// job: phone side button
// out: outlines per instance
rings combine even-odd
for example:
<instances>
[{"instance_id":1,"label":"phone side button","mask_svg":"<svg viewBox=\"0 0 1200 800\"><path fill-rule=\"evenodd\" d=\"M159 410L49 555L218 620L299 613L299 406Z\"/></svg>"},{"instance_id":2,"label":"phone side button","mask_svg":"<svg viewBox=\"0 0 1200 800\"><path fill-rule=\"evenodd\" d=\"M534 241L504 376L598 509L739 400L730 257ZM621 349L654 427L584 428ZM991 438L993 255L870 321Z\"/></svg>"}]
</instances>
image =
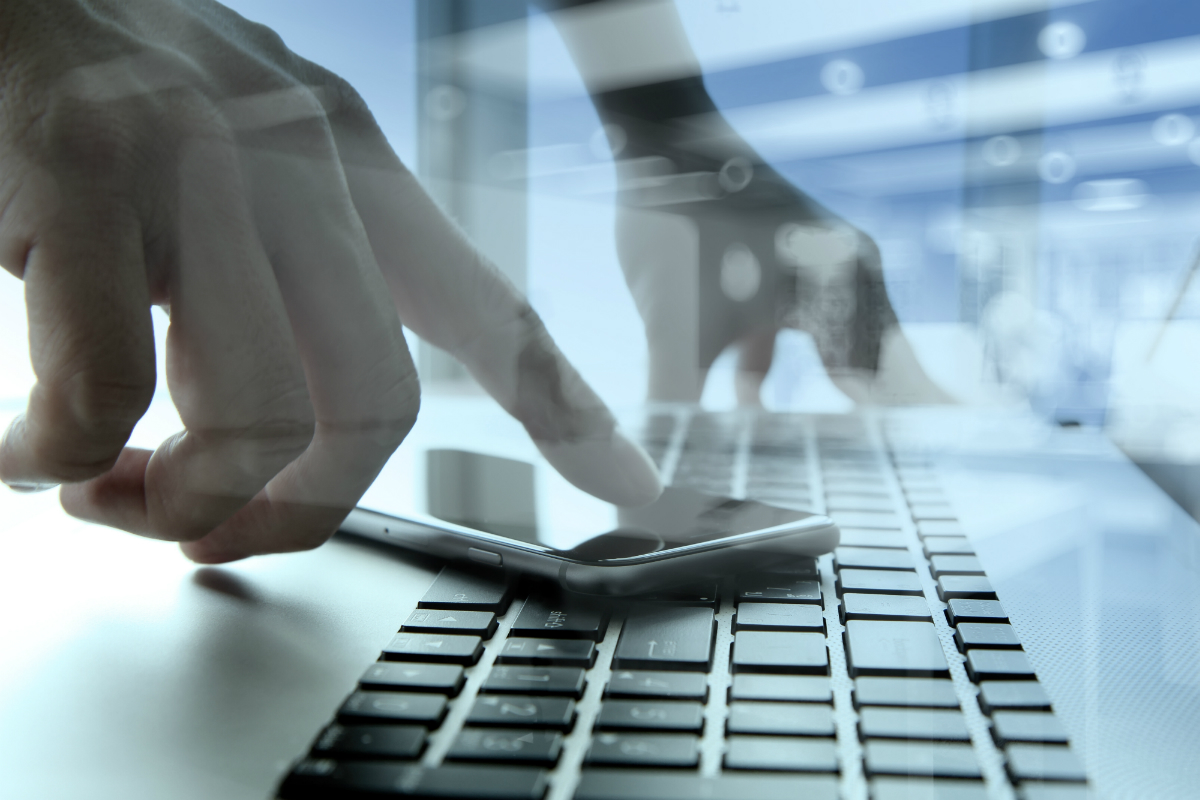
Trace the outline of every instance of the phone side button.
<instances>
[{"instance_id":1,"label":"phone side button","mask_svg":"<svg viewBox=\"0 0 1200 800\"><path fill-rule=\"evenodd\" d=\"M484 550L472 547L467 549L467 555L468 559L475 562L492 566L502 566L503 562L502 557L499 553Z\"/></svg>"}]
</instances>

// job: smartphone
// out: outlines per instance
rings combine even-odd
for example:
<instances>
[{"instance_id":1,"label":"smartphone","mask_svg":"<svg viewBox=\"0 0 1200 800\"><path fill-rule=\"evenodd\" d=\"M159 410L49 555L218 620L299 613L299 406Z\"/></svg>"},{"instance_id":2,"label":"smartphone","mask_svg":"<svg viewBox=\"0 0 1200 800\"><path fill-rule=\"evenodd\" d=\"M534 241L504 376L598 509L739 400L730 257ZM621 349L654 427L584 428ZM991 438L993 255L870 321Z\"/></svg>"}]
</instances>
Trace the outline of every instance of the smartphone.
<instances>
[{"instance_id":1,"label":"smartphone","mask_svg":"<svg viewBox=\"0 0 1200 800\"><path fill-rule=\"evenodd\" d=\"M569 484L549 466L463 449L432 448L413 454L402 469L386 470L343 524L342 531L449 560L519 572L550 579L569 591L600 595L630 595L706 577L761 569L786 568L788 562L829 552L838 544L840 534L834 522L826 516L745 500L714 496L684 488L668 487L656 502L637 508L617 507L589 495Z\"/></svg>"}]
</instances>

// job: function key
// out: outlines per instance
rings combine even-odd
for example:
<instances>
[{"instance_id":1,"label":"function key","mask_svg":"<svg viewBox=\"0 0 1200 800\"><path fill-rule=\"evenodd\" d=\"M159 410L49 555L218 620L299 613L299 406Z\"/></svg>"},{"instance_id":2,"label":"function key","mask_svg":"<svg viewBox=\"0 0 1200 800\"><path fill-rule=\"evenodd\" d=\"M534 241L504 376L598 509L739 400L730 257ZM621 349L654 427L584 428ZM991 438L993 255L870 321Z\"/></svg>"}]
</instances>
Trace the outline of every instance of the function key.
<instances>
[{"instance_id":1,"label":"function key","mask_svg":"<svg viewBox=\"0 0 1200 800\"><path fill-rule=\"evenodd\" d=\"M940 555L974 555L974 550L969 540L962 536L930 536L923 540L924 550L927 556Z\"/></svg>"},{"instance_id":2,"label":"function key","mask_svg":"<svg viewBox=\"0 0 1200 800\"><path fill-rule=\"evenodd\" d=\"M734 675L730 692L730 700L759 700L797 702L832 702L832 691L830 678L823 676L795 675L777 675L742 673Z\"/></svg>"},{"instance_id":3,"label":"function key","mask_svg":"<svg viewBox=\"0 0 1200 800\"><path fill-rule=\"evenodd\" d=\"M497 662L505 664L558 665L590 668L594 662L596 653L595 643L589 640L572 640L513 637L504 641Z\"/></svg>"},{"instance_id":4,"label":"function key","mask_svg":"<svg viewBox=\"0 0 1200 800\"><path fill-rule=\"evenodd\" d=\"M497 624L495 615L491 612L448 609L418 609L412 613L402 626L403 631L435 633L472 634L485 639L490 638L496 630Z\"/></svg>"},{"instance_id":5,"label":"function key","mask_svg":"<svg viewBox=\"0 0 1200 800\"><path fill-rule=\"evenodd\" d=\"M1085 781L1087 776L1081 763L1072 751L1066 746L1031 744L1014 744L1006 748L1009 771L1016 780Z\"/></svg>"},{"instance_id":6,"label":"function key","mask_svg":"<svg viewBox=\"0 0 1200 800\"><path fill-rule=\"evenodd\" d=\"M832 739L818 738L796 738L772 736L739 736L727 738L724 765L725 769L821 772L838 772L838 764L835 744Z\"/></svg>"},{"instance_id":7,"label":"function key","mask_svg":"<svg viewBox=\"0 0 1200 800\"><path fill-rule=\"evenodd\" d=\"M983 574L984 570L977 557L973 555L933 555L930 560L935 577L951 574Z\"/></svg>"},{"instance_id":8,"label":"function key","mask_svg":"<svg viewBox=\"0 0 1200 800\"><path fill-rule=\"evenodd\" d=\"M763 631L742 630L735 633L732 661L734 672L793 673L801 672L825 674L828 670L828 657L824 634L803 632Z\"/></svg>"},{"instance_id":9,"label":"function key","mask_svg":"<svg viewBox=\"0 0 1200 800\"><path fill-rule=\"evenodd\" d=\"M816 580L779 575L765 574L757 574L752 576L744 576L739 580L738 591L738 602L759 602L764 601L802 603L821 603L821 586Z\"/></svg>"},{"instance_id":10,"label":"function key","mask_svg":"<svg viewBox=\"0 0 1200 800\"><path fill-rule=\"evenodd\" d=\"M738 605L733 630L757 629L762 630L824 630L825 625L821 606L792 603L757 603L743 602Z\"/></svg>"},{"instance_id":11,"label":"function key","mask_svg":"<svg viewBox=\"0 0 1200 800\"><path fill-rule=\"evenodd\" d=\"M614 655L614 664L619 669L635 669L639 668L707 671L712 657L714 626L714 614L711 608L681 606L646 609L632 612L625 622Z\"/></svg>"},{"instance_id":12,"label":"function key","mask_svg":"<svg viewBox=\"0 0 1200 800\"><path fill-rule=\"evenodd\" d=\"M949 610L951 624L956 626L963 622L1001 622L1007 620L1007 614L998 600L987 600L952 598L947 603Z\"/></svg>"},{"instance_id":13,"label":"function key","mask_svg":"<svg viewBox=\"0 0 1200 800\"><path fill-rule=\"evenodd\" d=\"M1051 713L1036 711L1014 711L1006 710L995 712L992 716L995 736L998 742L1028 742L1067 743L1068 737L1059 720Z\"/></svg>"},{"instance_id":14,"label":"function key","mask_svg":"<svg viewBox=\"0 0 1200 800\"><path fill-rule=\"evenodd\" d=\"M835 550L837 568L860 568L902 570L913 570L915 565L912 557L907 550L853 547L840 547Z\"/></svg>"},{"instance_id":15,"label":"function key","mask_svg":"<svg viewBox=\"0 0 1200 800\"><path fill-rule=\"evenodd\" d=\"M477 662L482 652L482 641L480 637L448 634L424 634L403 632L396 635L383 652L384 658L390 660L421 661L469 665Z\"/></svg>"},{"instance_id":16,"label":"function key","mask_svg":"<svg viewBox=\"0 0 1200 800\"><path fill-rule=\"evenodd\" d=\"M698 737L692 734L620 733L601 733L594 736L586 757L586 763L598 765L653 766L686 768L698 766Z\"/></svg>"},{"instance_id":17,"label":"function key","mask_svg":"<svg viewBox=\"0 0 1200 800\"><path fill-rule=\"evenodd\" d=\"M285 798L321 798L395 795L400 790L407 797L468 797L476 794L479 786L488 786L488 800L543 800L547 786L547 774L538 768L492 767L461 765L427 768L401 762L339 762L328 759L309 759L298 763L281 786L278 794Z\"/></svg>"},{"instance_id":18,"label":"function key","mask_svg":"<svg viewBox=\"0 0 1200 800\"><path fill-rule=\"evenodd\" d=\"M903 742L879 740L868 740L865 745L866 768L869 775L896 775L918 777L981 777L981 772L972 747L968 744L924 742Z\"/></svg>"},{"instance_id":19,"label":"function key","mask_svg":"<svg viewBox=\"0 0 1200 800\"><path fill-rule=\"evenodd\" d=\"M851 620L846 623L846 648L852 676L875 674L905 676L926 675L936 677L948 677L949 670L941 644L932 622L859 620Z\"/></svg>"},{"instance_id":20,"label":"function key","mask_svg":"<svg viewBox=\"0 0 1200 800\"><path fill-rule=\"evenodd\" d=\"M605 696L614 697L661 697L665 698L705 700L708 692L707 677L704 673L687 672L618 670L611 673Z\"/></svg>"},{"instance_id":21,"label":"function key","mask_svg":"<svg viewBox=\"0 0 1200 800\"><path fill-rule=\"evenodd\" d=\"M927 620L931 618L931 613L924 596L876 594L845 593L842 597L841 615L843 622L848 619L922 619Z\"/></svg>"},{"instance_id":22,"label":"function key","mask_svg":"<svg viewBox=\"0 0 1200 800\"><path fill-rule=\"evenodd\" d=\"M568 698L494 695L484 695L477 698L466 720L467 725L532 728L544 728L568 731L573 723L576 702Z\"/></svg>"},{"instance_id":23,"label":"function key","mask_svg":"<svg viewBox=\"0 0 1200 800\"><path fill-rule=\"evenodd\" d=\"M938 580L938 587L939 597L944 601L958 598L973 599L995 599L996 595L990 581L983 575L942 575Z\"/></svg>"},{"instance_id":24,"label":"function key","mask_svg":"<svg viewBox=\"0 0 1200 800\"><path fill-rule=\"evenodd\" d=\"M903 534L899 531L853 529L842 528L841 533L840 543L846 546L888 548L906 550L908 546Z\"/></svg>"},{"instance_id":25,"label":"function key","mask_svg":"<svg viewBox=\"0 0 1200 800\"><path fill-rule=\"evenodd\" d=\"M360 679L360 686L371 689L402 689L410 691L432 691L457 696L465 681L463 667L459 665L447 664L429 664L394 662L379 662L369 667Z\"/></svg>"},{"instance_id":26,"label":"function key","mask_svg":"<svg viewBox=\"0 0 1200 800\"><path fill-rule=\"evenodd\" d=\"M420 723L430 727L436 727L441 721L447 707L447 700L443 695L388 692L355 691L343 704L339 712L339 720L361 720L409 722Z\"/></svg>"},{"instance_id":27,"label":"function key","mask_svg":"<svg viewBox=\"0 0 1200 800\"><path fill-rule=\"evenodd\" d=\"M576 601L565 601L551 597L535 596L526 601L509 635L528 637L559 638L581 638L599 641L603 638L608 619L608 611L598 606Z\"/></svg>"},{"instance_id":28,"label":"function key","mask_svg":"<svg viewBox=\"0 0 1200 800\"><path fill-rule=\"evenodd\" d=\"M696 702L682 701L628 700L605 700L595 724L598 730L645 729L701 732L703 726L703 704Z\"/></svg>"},{"instance_id":29,"label":"function key","mask_svg":"<svg viewBox=\"0 0 1200 800\"><path fill-rule=\"evenodd\" d=\"M970 623L964 622L957 626L955 637L960 649L964 650L974 647L984 647L1013 649L1020 648L1021 644L1012 626L1006 623Z\"/></svg>"},{"instance_id":30,"label":"function key","mask_svg":"<svg viewBox=\"0 0 1200 800\"><path fill-rule=\"evenodd\" d=\"M556 731L549 731L472 728L464 728L446 753L446 759L453 761L484 761L529 764L552 766L557 762L563 743L563 735Z\"/></svg>"},{"instance_id":31,"label":"function key","mask_svg":"<svg viewBox=\"0 0 1200 800\"><path fill-rule=\"evenodd\" d=\"M1050 708L1050 700L1042 686L1033 681L985 681L980 684L980 698L983 709L989 713L997 709L1032 710Z\"/></svg>"},{"instance_id":32,"label":"function key","mask_svg":"<svg viewBox=\"0 0 1200 800\"><path fill-rule=\"evenodd\" d=\"M976 682L993 679L1034 679L1036 675L1025 653L1019 650L993 650L973 649L967 651L967 670L972 680Z\"/></svg>"},{"instance_id":33,"label":"function key","mask_svg":"<svg viewBox=\"0 0 1200 800\"><path fill-rule=\"evenodd\" d=\"M904 594L919 595L923 594L923 588L915 572L910 571L863 569L842 569L837 573L838 592L860 592L890 594Z\"/></svg>"},{"instance_id":34,"label":"function key","mask_svg":"<svg viewBox=\"0 0 1200 800\"><path fill-rule=\"evenodd\" d=\"M952 682L948 679L922 678L858 677L855 681L855 701L857 705L902 706L921 706L959 708L959 701Z\"/></svg>"},{"instance_id":35,"label":"function key","mask_svg":"<svg viewBox=\"0 0 1200 800\"><path fill-rule=\"evenodd\" d=\"M923 739L961 741L970 741L970 736L963 714L957 709L874 707L861 707L859 726L862 736L869 737L908 739Z\"/></svg>"},{"instance_id":36,"label":"function key","mask_svg":"<svg viewBox=\"0 0 1200 800\"><path fill-rule=\"evenodd\" d=\"M317 757L336 758L414 759L419 757L425 746L427 730L423 727L404 725L366 725L362 726L333 724L327 727L318 738L312 749L313 755Z\"/></svg>"},{"instance_id":37,"label":"function key","mask_svg":"<svg viewBox=\"0 0 1200 800\"><path fill-rule=\"evenodd\" d=\"M729 704L727 731L731 733L812 736L833 736L835 732L832 708L825 704L757 702L736 701Z\"/></svg>"},{"instance_id":38,"label":"function key","mask_svg":"<svg viewBox=\"0 0 1200 800\"><path fill-rule=\"evenodd\" d=\"M582 668L561 667L508 666L495 665L490 671L480 691L487 693L508 693L569 696L577 699L582 696L585 685L585 672Z\"/></svg>"},{"instance_id":39,"label":"function key","mask_svg":"<svg viewBox=\"0 0 1200 800\"><path fill-rule=\"evenodd\" d=\"M438 575L417 606L421 608L444 608L484 611L502 613L507 607L511 598L511 588L500 574L489 576L466 572L446 567Z\"/></svg>"}]
</instances>

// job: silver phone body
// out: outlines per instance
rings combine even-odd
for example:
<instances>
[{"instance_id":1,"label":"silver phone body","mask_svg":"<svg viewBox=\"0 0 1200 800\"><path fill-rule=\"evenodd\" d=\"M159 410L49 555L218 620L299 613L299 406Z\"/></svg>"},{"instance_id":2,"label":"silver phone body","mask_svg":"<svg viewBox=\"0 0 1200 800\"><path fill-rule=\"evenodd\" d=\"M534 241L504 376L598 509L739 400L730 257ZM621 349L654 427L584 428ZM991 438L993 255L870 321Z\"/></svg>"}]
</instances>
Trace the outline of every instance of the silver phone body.
<instances>
[{"instance_id":1,"label":"silver phone body","mask_svg":"<svg viewBox=\"0 0 1200 800\"><path fill-rule=\"evenodd\" d=\"M789 561L832 551L841 536L834 522L825 516L748 501L709 496L689 490L669 487L657 503L642 509L620 509L622 527L612 532L622 545L639 546L635 540L654 528L655 505L669 504L689 506L702 517L720 511L729 525L729 535L712 535L720 521L709 526L702 540L687 542L659 540L661 547L650 552L606 558L590 557L462 525L425 514L393 515L359 507L343 522L342 531L457 562L518 572L553 580L568 591L599 595L631 595L702 578L756 570L786 569ZM593 543L606 541L603 534L579 546L585 550ZM759 522L775 523L756 527Z\"/></svg>"}]
</instances>

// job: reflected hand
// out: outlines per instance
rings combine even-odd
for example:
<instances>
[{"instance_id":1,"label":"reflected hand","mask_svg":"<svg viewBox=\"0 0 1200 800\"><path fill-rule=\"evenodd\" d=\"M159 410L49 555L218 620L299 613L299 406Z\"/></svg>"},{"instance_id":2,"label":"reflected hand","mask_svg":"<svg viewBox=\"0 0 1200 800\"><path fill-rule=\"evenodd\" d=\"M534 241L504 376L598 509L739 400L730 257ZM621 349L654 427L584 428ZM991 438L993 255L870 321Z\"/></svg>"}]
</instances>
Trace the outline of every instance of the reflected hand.
<instances>
[{"instance_id":1,"label":"reflected hand","mask_svg":"<svg viewBox=\"0 0 1200 800\"><path fill-rule=\"evenodd\" d=\"M946 402L949 398L926 377L900 330L884 284L879 251L873 240L803 194L744 147L727 159L676 151L670 159L644 146L634 146L631 157L617 163L621 203L617 226L618 250L624 273L645 324L650 357L650 396L652 400L698 401L711 363L728 347L738 348L737 393L740 404L758 405L761 385L772 363L776 333L787 327L811 333L825 367L836 384L858 402Z\"/></svg>"},{"instance_id":2,"label":"reflected hand","mask_svg":"<svg viewBox=\"0 0 1200 800\"><path fill-rule=\"evenodd\" d=\"M190 558L210 563L317 546L331 535L412 426L420 390L399 322L459 357L504 407L520 420L552 463L578 486L611 501L634 505L657 497L659 482L650 460L617 430L610 412L562 356L527 303L442 215L395 156L357 93L338 77L290 52L275 34L208 0L5 0L0 15L0 265L24 281L36 380L26 412L0 443L0 479L18 489L66 483L61 502L71 514L151 537L181 541ZM124 446L156 386L150 305L168 308L167 382L186 429L152 452Z\"/></svg>"}]
</instances>

